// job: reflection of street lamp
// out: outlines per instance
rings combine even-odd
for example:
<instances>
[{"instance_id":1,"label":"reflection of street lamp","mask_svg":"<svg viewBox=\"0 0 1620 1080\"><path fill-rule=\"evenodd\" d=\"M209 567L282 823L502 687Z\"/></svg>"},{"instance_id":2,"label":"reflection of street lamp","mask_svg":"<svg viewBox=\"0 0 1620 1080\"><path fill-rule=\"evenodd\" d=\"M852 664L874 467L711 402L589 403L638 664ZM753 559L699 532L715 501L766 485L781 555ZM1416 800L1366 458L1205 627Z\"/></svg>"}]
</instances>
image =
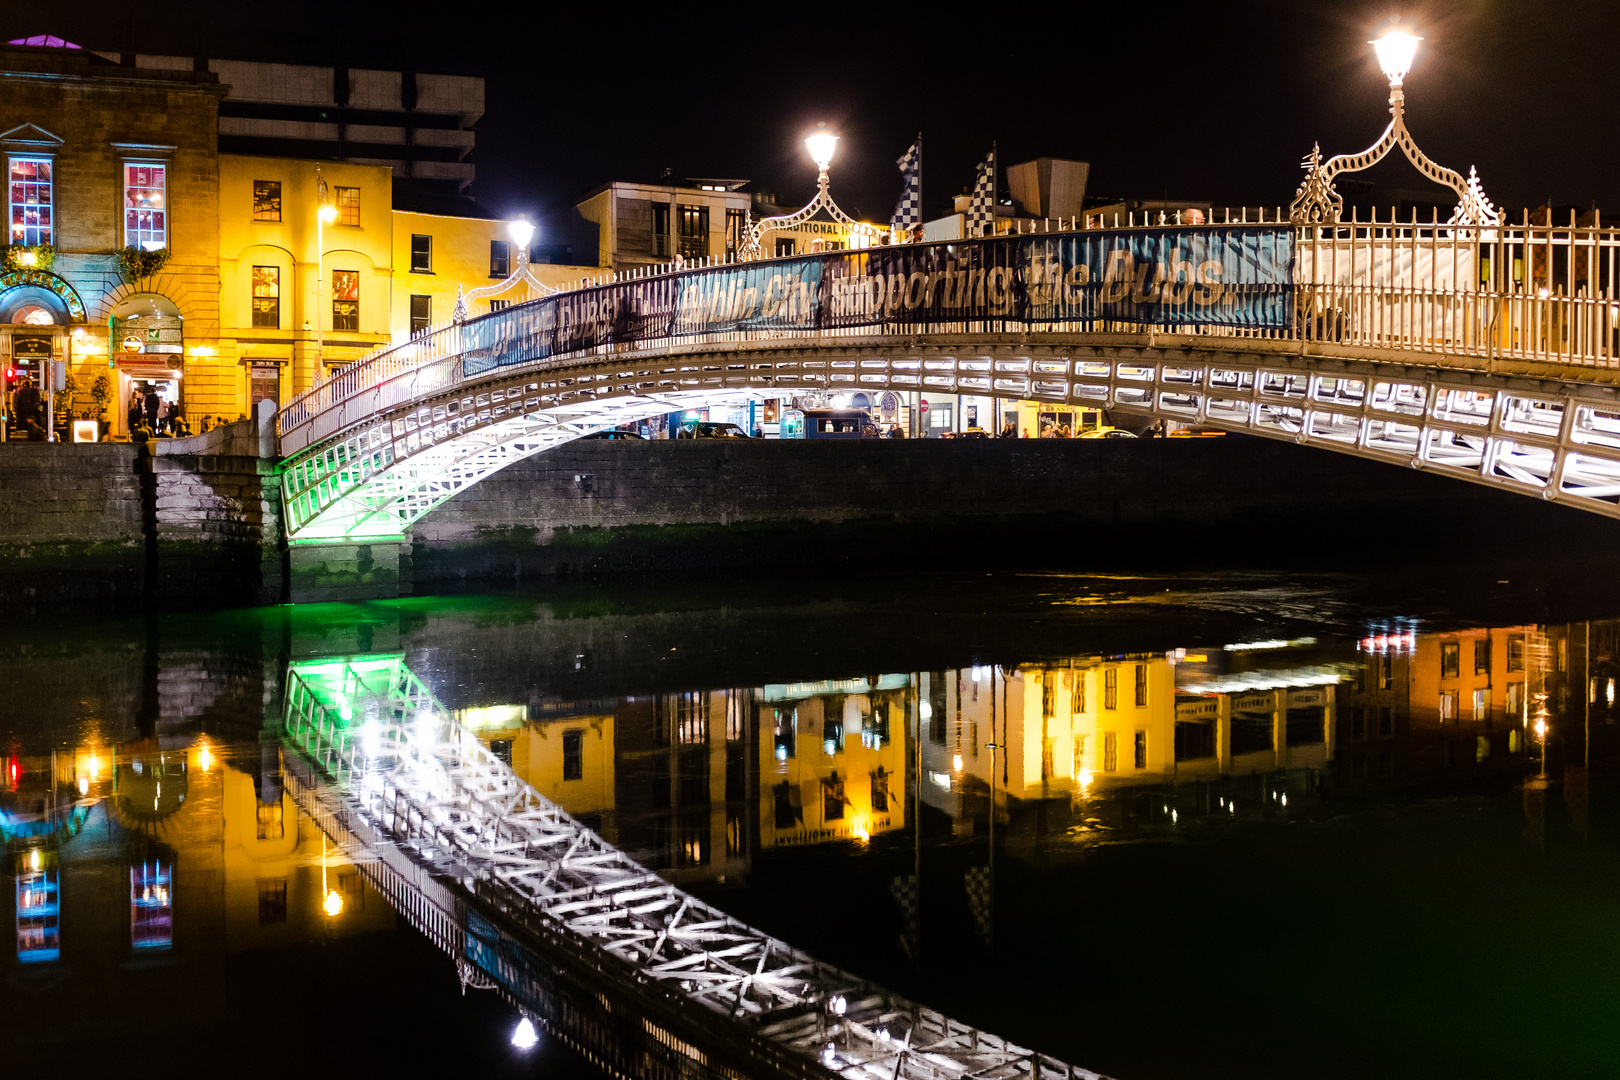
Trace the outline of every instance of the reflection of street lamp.
<instances>
[{"instance_id":1,"label":"reflection of street lamp","mask_svg":"<svg viewBox=\"0 0 1620 1080\"><path fill-rule=\"evenodd\" d=\"M1548 726L1543 716L1539 716L1534 724L1533 730L1540 745L1541 755L1540 776L1546 776L1546 749Z\"/></svg>"},{"instance_id":2,"label":"reflection of street lamp","mask_svg":"<svg viewBox=\"0 0 1620 1080\"><path fill-rule=\"evenodd\" d=\"M1338 173L1363 171L1381 160L1397 145L1420 172L1430 179L1450 187L1460 200L1449 223L1469 225L1496 225L1500 216L1485 195L1473 168L1467 178L1426 158L1405 126L1403 81L1412 66L1419 41L1423 40L1396 26L1373 43L1379 64L1389 83L1391 121L1378 141L1359 154L1335 156L1323 162L1318 144L1305 159L1306 176L1290 206L1290 220L1297 224L1333 223L1341 219L1342 198L1332 184Z\"/></svg>"},{"instance_id":3,"label":"reflection of street lamp","mask_svg":"<svg viewBox=\"0 0 1620 1080\"><path fill-rule=\"evenodd\" d=\"M813 218L818 211L825 210L834 221L845 226L852 236L863 237L868 245L874 243L888 231L883 228L856 221L843 212L831 198L829 190L829 168L839 137L822 124L803 141L818 169L818 188L816 196L806 206L792 214L765 218L750 224L738 258L740 262L765 258L762 243L765 233L790 229Z\"/></svg>"}]
</instances>

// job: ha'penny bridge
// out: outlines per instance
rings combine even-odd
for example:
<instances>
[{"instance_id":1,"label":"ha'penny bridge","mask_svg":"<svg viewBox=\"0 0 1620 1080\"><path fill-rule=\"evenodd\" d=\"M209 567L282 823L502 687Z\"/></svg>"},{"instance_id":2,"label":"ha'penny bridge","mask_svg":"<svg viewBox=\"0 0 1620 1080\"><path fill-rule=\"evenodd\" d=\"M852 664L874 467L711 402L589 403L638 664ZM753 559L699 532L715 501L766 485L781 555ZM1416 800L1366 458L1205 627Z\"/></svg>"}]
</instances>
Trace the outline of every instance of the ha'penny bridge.
<instances>
[{"instance_id":1,"label":"ha'penny bridge","mask_svg":"<svg viewBox=\"0 0 1620 1080\"><path fill-rule=\"evenodd\" d=\"M1620 296L1615 295L1620 230L1578 223L1465 226L1438 221L1244 222L1236 215L1215 225L1121 222L1121 229L1052 231L727 265L619 279L449 324L353 364L289 403L278 418L287 538L297 544L401 537L421 516L505 465L598 430L673 411L798 394L894 391L973 395L1103 409L1116 418L1181 421L1298 443L1483 484L1609 516L1620 516Z\"/></svg>"},{"instance_id":2,"label":"ha'penny bridge","mask_svg":"<svg viewBox=\"0 0 1620 1080\"><path fill-rule=\"evenodd\" d=\"M1097 1075L980 1031L815 959L724 914L641 866L535 792L450 715L398 654L297 662L289 666L284 715L287 783L300 804L409 921L454 958L464 986L494 989L610 1073L622 1077L842 1077L859 1080L1102 1080Z\"/></svg>"}]
</instances>

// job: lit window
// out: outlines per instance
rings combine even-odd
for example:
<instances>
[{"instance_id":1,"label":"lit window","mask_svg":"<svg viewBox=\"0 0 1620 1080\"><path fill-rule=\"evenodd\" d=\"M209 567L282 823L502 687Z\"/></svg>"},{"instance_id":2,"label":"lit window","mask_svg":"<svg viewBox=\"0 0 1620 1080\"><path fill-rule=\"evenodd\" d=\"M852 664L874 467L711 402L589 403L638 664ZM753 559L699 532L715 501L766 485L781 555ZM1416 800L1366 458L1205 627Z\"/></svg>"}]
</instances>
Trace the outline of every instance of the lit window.
<instances>
[{"instance_id":1,"label":"lit window","mask_svg":"<svg viewBox=\"0 0 1620 1080\"><path fill-rule=\"evenodd\" d=\"M333 270L332 275L332 330L359 331L359 272L352 270Z\"/></svg>"},{"instance_id":2,"label":"lit window","mask_svg":"<svg viewBox=\"0 0 1620 1080\"><path fill-rule=\"evenodd\" d=\"M1473 720L1478 721L1484 721L1489 719L1490 705L1490 688L1475 689L1473 696Z\"/></svg>"},{"instance_id":3,"label":"lit window","mask_svg":"<svg viewBox=\"0 0 1620 1080\"><path fill-rule=\"evenodd\" d=\"M1103 771L1108 772L1117 771L1117 733L1110 732L1103 735Z\"/></svg>"},{"instance_id":4,"label":"lit window","mask_svg":"<svg viewBox=\"0 0 1620 1080\"><path fill-rule=\"evenodd\" d=\"M1524 701L1524 682L1512 682L1505 685L1505 712L1508 720L1523 719Z\"/></svg>"},{"instance_id":5,"label":"lit window","mask_svg":"<svg viewBox=\"0 0 1620 1080\"><path fill-rule=\"evenodd\" d=\"M432 239L431 235L413 234L411 238L411 261L410 266L411 272L420 273L432 273Z\"/></svg>"},{"instance_id":6,"label":"lit window","mask_svg":"<svg viewBox=\"0 0 1620 1080\"><path fill-rule=\"evenodd\" d=\"M1107 710L1113 710L1118 708L1118 668L1110 667L1104 671L1104 693L1103 708Z\"/></svg>"},{"instance_id":7,"label":"lit window","mask_svg":"<svg viewBox=\"0 0 1620 1080\"><path fill-rule=\"evenodd\" d=\"M1460 645L1455 642L1441 644L1441 678L1458 678L1460 665Z\"/></svg>"},{"instance_id":8,"label":"lit window","mask_svg":"<svg viewBox=\"0 0 1620 1080\"><path fill-rule=\"evenodd\" d=\"M168 245L166 193L166 165L146 163L125 163L124 168L124 237L126 246L134 246L149 250L160 250Z\"/></svg>"},{"instance_id":9,"label":"lit window","mask_svg":"<svg viewBox=\"0 0 1620 1080\"><path fill-rule=\"evenodd\" d=\"M337 225L360 227L360 187L335 187L336 205L338 212Z\"/></svg>"},{"instance_id":10,"label":"lit window","mask_svg":"<svg viewBox=\"0 0 1620 1080\"><path fill-rule=\"evenodd\" d=\"M414 335L429 328L431 324L431 295L411 295L410 300L410 334Z\"/></svg>"},{"instance_id":11,"label":"lit window","mask_svg":"<svg viewBox=\"0 0 1620 1080\"><path fill-rule=\"evenodd\" d=\"M1459 694L1457 690L1441 692L1439 703L1439 718L1441 723L1453 722L1458 719L1458 710Z\"/></svg>"},{"instance_id":12,"label":"lit window","mask_svg":"<svg viewBox=\"0 0 1620 1080\"><path fill-rule=\"evenodd\" d=\"M281 183L277 181L254 180L253 185L253 221L278 222L282 221L282 204Z\"/></svg>"},{"instance_id":13,"label":"lit window","mask_svg":"<svg viewBox=\"0 0 1620 1080\"><path fill-rule=\"evenodd\" d=\"M50 245L53 239L52 200L52 163L49 159L10 158L9 168L10 243L20 245Z\"/></svg>"},{"instance_id":14,"label":"lit window","mask_svg":"<svg viewBox=\"0 0 1620 1080\"><path fill-rule=\"evenodd\" d=\"M252 326L257 328L279 329L279 266L253 266L252 271Z\"/></svg>"},{"instance_id":15,"label":"lit window","mask_svg":"<svg viewBox=\"0 0 1620 1080\"><path fill-rule=\"evenodd\" d=\"M510 274L510 246L507 241L494 240L490 241L490 278L504 278Z\"/></svg>"},{"instance_id":16,"label":"lit window","mask_svg":"<svg viewBox=\"0 0 1620 1080\"><path fill-rule=\"evenodd\" d=\"M706 257L709 253L709 207L681 204L678 208L678 233L679 247L678 252L683 258L693 259Z\"/></svg>"},{"instance_id":17,"label":"lit window","mask_svg":"<svg viewBox=\"0 0 1620 1080\"><path fill-rule=\"evenodd\" d=\"M172 945L173 932L172 885L172 867L159 860L131 867L131 918L132 946L137 949L166 949Z\"/></svg>"}]
</instances>

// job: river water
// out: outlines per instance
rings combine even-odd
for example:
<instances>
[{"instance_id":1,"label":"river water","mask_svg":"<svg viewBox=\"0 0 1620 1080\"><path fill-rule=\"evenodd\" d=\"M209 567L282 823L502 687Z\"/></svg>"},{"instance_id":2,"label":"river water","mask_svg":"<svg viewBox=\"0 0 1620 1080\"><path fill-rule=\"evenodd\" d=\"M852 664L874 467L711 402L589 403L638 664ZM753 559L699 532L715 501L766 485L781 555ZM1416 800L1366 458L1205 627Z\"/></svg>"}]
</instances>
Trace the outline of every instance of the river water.
<instances>
[{"instance_id":1,"label":"river water","mask_svg":"<svg viewBox=\"0 0 1620 1080\"><path fill-rule=\"evenodd\" d=\"M531 1051L508 1042L518 1015L493 992L462 988L453 962L407 924L294 804L283 785L279 733L288 667L364 658L402 663L530 784L670 880L803 949L987 1030L1120 1078L1620 1075L1620 1040L1609 1017L1620 988L1620 859L1616 859L1620 578L1603 559L1381 559L1372 569L894 576L576 585L357 604L205 612L55 614L0 628L0 824L6 844L0 931L0 1071L105 1063L148 1075L272 1074L298 1066L412 1073L429 1060L489 1075L601 1075L546 1033Z\"/></svg>"}]
</instances>

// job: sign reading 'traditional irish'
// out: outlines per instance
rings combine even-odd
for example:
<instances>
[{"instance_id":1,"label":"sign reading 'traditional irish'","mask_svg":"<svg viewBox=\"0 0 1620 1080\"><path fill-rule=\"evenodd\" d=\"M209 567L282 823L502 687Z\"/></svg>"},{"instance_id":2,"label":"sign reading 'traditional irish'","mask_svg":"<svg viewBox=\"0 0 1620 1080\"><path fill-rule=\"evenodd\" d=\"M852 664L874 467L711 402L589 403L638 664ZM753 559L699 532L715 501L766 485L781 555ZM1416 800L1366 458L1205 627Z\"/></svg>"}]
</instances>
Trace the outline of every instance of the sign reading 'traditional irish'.
<instances>
[{"instance_id":1,"label":"sign reading 'traditional irish'","mask_svg":"<svg viewBox=\"0 0 1620 1080\"><path fill-rule=\"evenodd\" d=\"M1102 231L998 238L861 250L707 269L571 292L498 312L465 325L464 369L468 374L604 345L716 333L804 330L988 320L1029 324L1122 322L1175 326L1209 325L1254 329L1286 329L1293 317L1294 231L1289 228L1192 228L1115 232Z\"/></svg>"}]
</instances>

